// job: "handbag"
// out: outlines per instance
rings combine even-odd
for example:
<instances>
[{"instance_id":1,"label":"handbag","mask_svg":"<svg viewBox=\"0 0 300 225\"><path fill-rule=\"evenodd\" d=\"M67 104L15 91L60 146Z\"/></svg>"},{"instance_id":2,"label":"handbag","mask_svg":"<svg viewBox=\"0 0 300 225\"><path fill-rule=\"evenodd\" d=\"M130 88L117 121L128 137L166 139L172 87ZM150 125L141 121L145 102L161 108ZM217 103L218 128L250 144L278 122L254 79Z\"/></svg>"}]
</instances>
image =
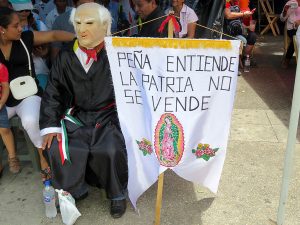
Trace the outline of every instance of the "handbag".
<instances>
[{"instance_id":1,"label":"handbag","mask_svg":"<svg viewBox=\"0 0 300 225\"><path fill-rule=\"evenodd\" d=\"M20 40L27 54L29 65L29 75L21 76L16 78L11 81L10 82L10 90L14 98L18 100L21 100L30 96L35 95L38 91L38 89L35 80L32 76L31 62L29 53L26 46L22 40L21 38Z\"/></svg>"}]
</instances>

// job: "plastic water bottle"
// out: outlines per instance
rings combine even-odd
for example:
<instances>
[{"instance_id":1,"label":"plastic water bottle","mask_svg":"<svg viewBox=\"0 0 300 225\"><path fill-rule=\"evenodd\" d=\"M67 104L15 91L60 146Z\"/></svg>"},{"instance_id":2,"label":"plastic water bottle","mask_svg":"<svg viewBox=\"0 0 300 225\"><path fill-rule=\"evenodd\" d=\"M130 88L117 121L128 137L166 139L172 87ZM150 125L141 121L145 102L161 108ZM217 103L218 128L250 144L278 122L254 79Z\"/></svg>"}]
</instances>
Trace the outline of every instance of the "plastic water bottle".
<instances>
[{"instance_id":1,"label":"plastic water bottle","mask_svg":"<svg viewBox=\"0 0 300 225\"><path fill-rule=\"evenodd\" d=\"M43 196L45 207L46 216L49 218L52 218L56 217L57 213L57 211L55 203L55 191L53 187L51 185L49 180L46 180L45 182L45 186L43 192Z\"/></svg>"},{"instance_id":2,"label":"plastic water bottle","mask_svg":"<svg viewBox=\"0 0 300 225\"><path fill-rule=\"evenodd\" d=\"M245 60L244 63L244 72L250 72L250 57L251 56L247 55Z\"/></svg>"}]
</instances>

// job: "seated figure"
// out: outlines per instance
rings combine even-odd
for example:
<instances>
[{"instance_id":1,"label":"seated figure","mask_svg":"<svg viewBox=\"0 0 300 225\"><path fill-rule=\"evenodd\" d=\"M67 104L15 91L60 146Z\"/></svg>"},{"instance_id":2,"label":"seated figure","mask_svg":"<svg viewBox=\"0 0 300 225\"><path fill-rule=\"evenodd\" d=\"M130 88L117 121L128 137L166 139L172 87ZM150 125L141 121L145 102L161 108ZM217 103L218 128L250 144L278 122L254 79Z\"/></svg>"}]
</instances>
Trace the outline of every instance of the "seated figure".
<instances>
[{"instance_id":1,"label":"seated figure","mask_svg":"<svg viewBox=\"0 0 300 225\"><path fill-rule=\"evenodd\" d=\"M225 23L225 33L226 33L241 40L242 41L245 48L244 53L245 56L248 55L250 56L253 50L257 37L256 33L254 32L255 28L255 26L253 30L253 26L245 32L244 33L244 29L248 28L243 24L243 19L251 19L252 15L254 11L247 11L241 12L240 8L239 7L239 0L227 0L226 3L224 11Z\"/></svg>"},{"instance_id":2,"label":"seated figure","mask_svg":"<svg viewBox=\"0 0 300 225\"><path fill-rule=\"evenodd\" d=\"M79 200L88 196L88 184L104 188L111 203L110 213L113 218L120 218L126 211L126 194L128 177L127 154L124 139L120 128L115 101L114 91L108 59L104 44L104 37L110 34L111 22L112 18L108 10L103 6L96 3L84 3L73 10L70 17L75 29L77 38L70 49L60 51L53 64L48 83L42 99L40 115L40 121L41 133L44 137L43 145L44 153L49 160L52 171L52 183L54 188L63 189L71 193L75 199ZM65 118L72 118L71 121Z\"/></svg>"},{"instance_id":3,"label":"seated figure","mask_svg":"<svg viewBox=\"0 0 300 225\"><path fill-rule=\"evenodd\" d=\"M297 29L300 23L300 10L299 3L300 5L300 0L289 0L285 5L280 16L281 21L286 22L287 34L290 39L290 42L282 64L282 68L286 69L287 68L294 53L294 47L293 36L296 35Z\"/></svg>"}]
</instances>

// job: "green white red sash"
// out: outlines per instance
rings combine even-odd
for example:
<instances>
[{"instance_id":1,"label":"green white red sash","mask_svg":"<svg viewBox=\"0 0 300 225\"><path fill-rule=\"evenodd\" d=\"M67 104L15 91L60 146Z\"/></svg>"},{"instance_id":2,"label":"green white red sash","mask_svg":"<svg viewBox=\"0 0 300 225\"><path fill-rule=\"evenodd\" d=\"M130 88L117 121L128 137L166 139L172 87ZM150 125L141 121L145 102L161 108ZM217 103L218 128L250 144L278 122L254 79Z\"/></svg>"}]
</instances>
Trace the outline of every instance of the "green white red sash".
<instances>
[{"instance_id":1,"label":"green white red sash","mask_svg":"<svg viewBox=\"0 0 300 225\"><path fill-rule=\"evenodd\" d=\"M66 160L70 162L71 163L69 150L68 143L68 139L66 127L65 122L65 120L67 120L79 126L83 126L83 124L81 122L71 115L72 108L71 108L67 110L64 117L60 120L62 131L62 137L60 142L59 140L59 148L61 160L62 165L64 165L64 163Z\"/></svg>"}]
</instances>

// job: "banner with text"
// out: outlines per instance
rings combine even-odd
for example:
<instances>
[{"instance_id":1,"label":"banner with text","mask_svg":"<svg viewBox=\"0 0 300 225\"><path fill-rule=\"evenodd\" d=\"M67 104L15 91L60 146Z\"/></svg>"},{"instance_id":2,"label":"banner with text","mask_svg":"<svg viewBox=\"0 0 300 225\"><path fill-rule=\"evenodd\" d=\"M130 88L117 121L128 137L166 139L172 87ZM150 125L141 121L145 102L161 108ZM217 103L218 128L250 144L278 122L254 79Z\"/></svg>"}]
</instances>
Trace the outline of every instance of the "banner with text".
<instances>
[{"instance_id":1,"label":"banner with text","mask_svg":"<svg viewBox=\"0 0 300 225\"><path fill-rule=\"evenodd\" d=\"M125 139L128 155L129 175L128 190L130 200L136 208L137 198L157 180L159 174L169 168L184 179L200 184L208 188L213 192L217 192L219 182L225 158L231 118L236 87L238 69L240 41L218 40L201 40L142 38L129 38L107 37L105 42L111 69L116 98L117 107L121 128Z\"/></svg>"}]
</instances>

